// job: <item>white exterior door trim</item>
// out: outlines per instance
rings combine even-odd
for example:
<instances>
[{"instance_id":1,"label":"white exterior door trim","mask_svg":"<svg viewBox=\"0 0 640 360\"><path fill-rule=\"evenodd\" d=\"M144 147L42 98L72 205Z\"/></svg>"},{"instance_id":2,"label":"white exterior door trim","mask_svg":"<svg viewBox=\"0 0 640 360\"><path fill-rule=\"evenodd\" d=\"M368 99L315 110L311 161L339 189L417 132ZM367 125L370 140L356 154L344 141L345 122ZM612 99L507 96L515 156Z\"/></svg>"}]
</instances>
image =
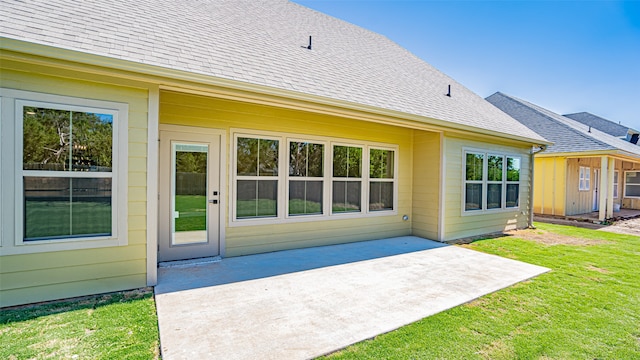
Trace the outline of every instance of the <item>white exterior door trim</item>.
<instances>
[{"instance_id":1,"label":"white exterior door trim","mask_svg":"<svg viewBox=\"0 0 640 360\"><path fill-rule=\"evenodd\" d=\"M225 130L197 127L159 124L159 132L182 133L186 136L193 135L209 135L218 137L220 142L219 151L219 169L215 169L219 172L219 188L218 205L220 210L218 215L219 251L219 256L225 257L226 253L226 244L225 240L226 226L226 213L228 194L226 179L227 157L227 133ZM156 245L154 250L157 252L159 239L157 235L155 241ZM156 219L158 219L163 215L156 210ZM158 181L163 174L160 174L158 166ZM156 229L158 231L160 224L158 223ZM160 194L156 194L156 201L157 199ZM166 159L159 159L159 161L165 161ZM157 267L157 258L155 264Z\"/></svg>"}]
</instances>

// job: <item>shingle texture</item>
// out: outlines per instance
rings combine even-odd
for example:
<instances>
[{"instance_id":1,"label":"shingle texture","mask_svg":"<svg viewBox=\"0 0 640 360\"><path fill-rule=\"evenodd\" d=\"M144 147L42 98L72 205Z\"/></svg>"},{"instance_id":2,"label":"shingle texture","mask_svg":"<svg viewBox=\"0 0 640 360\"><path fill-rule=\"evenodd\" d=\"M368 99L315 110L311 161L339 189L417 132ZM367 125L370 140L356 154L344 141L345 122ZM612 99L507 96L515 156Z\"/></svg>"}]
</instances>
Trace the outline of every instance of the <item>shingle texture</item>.
<instances>
[{"instance_id":1,"label":"shingle texture","mask_svg":"<svg viewBox=\"0 0 640 360\"><path fill-rule=\"evenodd\" d=\"M482 98L385 37L294 3L282 0L183 0L127 0L113 1L91 0L28 0L20 1L0 0L0 36L118 59L298 92L421 116L427 122L429 118L536 140L543 140L540 136L496 109ZM305 49L312 35L312 50ZM450 84L452 97L444 96Z\"/></svg>"},{"instance_id":2,"label":"shingle texture","mask_svg":"<svg viewBox=\"0 0 640 360\"><path fill-rule=\"evenodd\" d=\"M606 119L600 117L587 112L579 112L581 113L566 114L564 116L572 119L579 122L592 127L616 137L625 137L629 129L628 127L622 125Z\"/></svg>"},{"instance_id":3,"label":"shingle texture","mask_svg":"<svg viewBox=\"0 0 640 360\"><path fill-rule=\"evenodd\" d=\"M550 141L554 143L548 147L545 153L570 153L594 151L622 151L631 156L640 158L640 147L594 128L576 121L520 99L498 92L486 98L486 99L498 108Z\"/></svg>"}]
</instances>

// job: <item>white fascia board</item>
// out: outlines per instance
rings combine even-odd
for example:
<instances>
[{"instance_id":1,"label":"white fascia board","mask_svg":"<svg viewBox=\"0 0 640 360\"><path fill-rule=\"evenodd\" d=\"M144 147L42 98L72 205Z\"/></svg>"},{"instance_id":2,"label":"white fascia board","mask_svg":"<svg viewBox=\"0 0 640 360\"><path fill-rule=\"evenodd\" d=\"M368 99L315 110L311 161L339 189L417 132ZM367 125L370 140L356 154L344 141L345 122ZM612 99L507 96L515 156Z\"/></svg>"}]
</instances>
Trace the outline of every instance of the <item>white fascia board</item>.
<instances>
[{"instance_id":1,"label":"white fascia board","mask_svg":"<svg viewBox=\"0 0 640 360\"><path fill-rule=\"evenodd\" d=\"M270 99L274 105L284 106L292 100L310 104L306 110L314 111L314 104L322 105L325 112L325 106L335 108L335 115L354 117L349 111L359 112L357 119L420 130L435 131L469 132L526 143L532 145L551 145L552 143L545 140L518 136L437 119L340 100L282 89L190 72L87 53L2 37L0 37L0 51L4 50L54 59L134 73L129 77L136 80L148 82L150 81L159 83L162 89L174 89L178 92L189 89L173 85L181 81L229 89L237 91L245 92L245 101L257 100L264 95L271 96L282 100ZM300 103L296 103L295 108L301 109ZM109 71L105 71L103 75L112 75ZM149 76L157 78L150 80ZM140 74L146 76L134 76Z\"/></svg>"}]
</instances>

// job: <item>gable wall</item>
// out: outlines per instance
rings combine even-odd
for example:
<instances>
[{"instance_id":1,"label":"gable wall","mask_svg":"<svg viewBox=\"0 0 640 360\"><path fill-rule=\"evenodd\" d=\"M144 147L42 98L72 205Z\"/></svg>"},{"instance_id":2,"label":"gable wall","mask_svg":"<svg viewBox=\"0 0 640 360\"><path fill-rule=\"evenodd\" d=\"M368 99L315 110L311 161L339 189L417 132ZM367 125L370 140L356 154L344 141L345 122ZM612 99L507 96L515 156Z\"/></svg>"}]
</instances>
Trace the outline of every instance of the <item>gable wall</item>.
<instances>
[{"instance_id":1,"label":"gable wall","mask_svg":"<svg viewBox=\"0 0 640 360\"><path fill-rule=\"evenodd\" d=\"M128 289L146 286L146 160L148 91L143 84L121 81L94 75L7 60L3 59L0 83L5 88L125 103L129 105L128 123L129 127L128 134L129 141L128 164L128 224L127 245L110 247L13 255L2 254L4 248L0 246L0 306L4 306ZM12 234L10 224L2 223L3 244L15 240L6 234ZM3 201L15 201L4 197Z\"/></svg>"},{"instance_id":2,"label":"gable wall","mask_svg":"<svg viewBox=\"0 0 640 360\"><path fill-rule=\"evenodd\" d=\"M445 134L444 147L445 195L444 204L445 208L444 217L444 240L448 241L468 237L518 228L524 228L528 225L530 173L530 147L520 147L504 145L497 142L488 142L476 141L451 135ZM520 208L512 210L494 210L481 213L463 212L464 176L465 161L464 154L464 148L470 148L487 151L492 151L521 156L520 204Z\"/></svg>"}]
</instances>

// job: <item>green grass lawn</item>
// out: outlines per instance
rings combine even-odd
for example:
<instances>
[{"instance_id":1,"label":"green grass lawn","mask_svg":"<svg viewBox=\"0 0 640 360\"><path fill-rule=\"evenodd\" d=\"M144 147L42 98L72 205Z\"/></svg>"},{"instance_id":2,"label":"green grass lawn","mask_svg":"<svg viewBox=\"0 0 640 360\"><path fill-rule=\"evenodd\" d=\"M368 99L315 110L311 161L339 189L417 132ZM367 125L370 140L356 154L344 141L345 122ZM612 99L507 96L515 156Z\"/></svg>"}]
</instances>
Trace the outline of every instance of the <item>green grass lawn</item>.
<instances>
[{"instance_id":1,"label":"green grass lawn","mask_svg":"<svg viewBox=\"0 0 640 360\"><path fill-rule=\"evenodd\" d=\"M0 310L0 359L157 359L159 355L159 338L154 303L151 291L143 291L137 290L96 296L78 299L11 309Z\"/></svg>"},{"instance_id":2,"label":"green grass lawn","mask_svg":"<svg viewBox=\"0 0 640 360\"><path fill-rule=\"evenodd\" d=\"M397 330L354 345L329 356L330 359L640 359L640 238L558 225L538 224L539 230L528 232L530 238L534 235L541 239L524 240L513 235L477 241L464 247L548 267L551 272L401 328ZM0 359L38 359L53 358L104 359L154 359L158 357L158 341L157 318L151 294L147 292L124 292L83 299L0 311Z\"/></svg>"},{"instance_id":3,"label":"green grass lawn","mask_svg":"<svg viewBox=\"0 0 640 360\"><path fill-rule=\"evenodd\" d=\"M534 279L513 286L367 341L361 342L329 356L330 359L640 359L640 238L572 227L544 224L537 224L541 238L548 238L551 233L591 240L553 244L513 237L503 237L478 241L465 246L472 249L547 267L553 270Z\"/></svg>"}]
</instances>

